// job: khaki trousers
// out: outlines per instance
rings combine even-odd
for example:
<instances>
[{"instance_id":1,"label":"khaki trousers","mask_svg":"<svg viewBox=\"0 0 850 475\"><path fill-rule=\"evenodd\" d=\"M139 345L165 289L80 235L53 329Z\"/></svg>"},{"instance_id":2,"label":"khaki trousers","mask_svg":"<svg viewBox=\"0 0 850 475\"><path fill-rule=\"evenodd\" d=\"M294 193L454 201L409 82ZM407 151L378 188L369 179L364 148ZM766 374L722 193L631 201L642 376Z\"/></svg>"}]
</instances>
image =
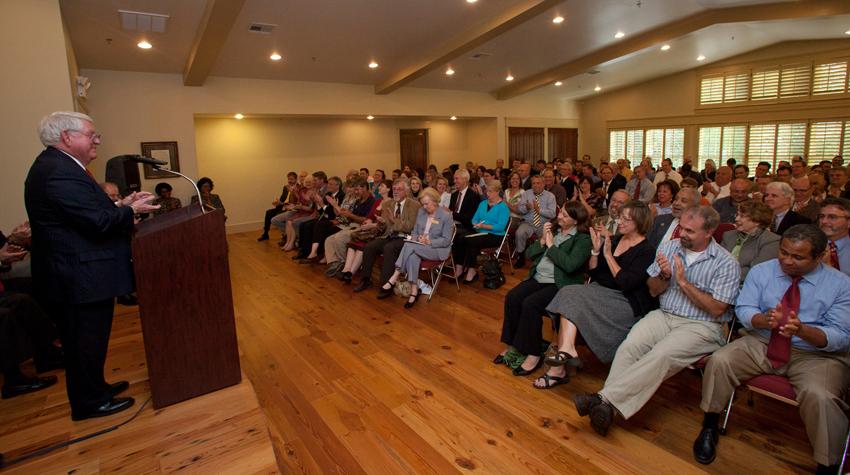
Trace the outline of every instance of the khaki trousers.
<instances>
[{"instance_id":1,"label":"khaki trousers","mask_svg":"<svg viewBox=\"0 0 850 475\"><path fill-rule=\"evenodd\" d=\"M725 341L720 323L694 320L667 313L659 309L649 313L634 325L616 353L610 371L600 395L611 404L627 419L640 410L665 380L720 347Z\"/></svg>"},{"instance_id":2,"label":"khaki trousers","mask_svg":"<svg viewBox=\"0 0 850 475\"><path fill-rule=\"evenodd\" d=\"M324 253L327 265L328 264L339 261L344 262L346 258L347 250L347 246L351 239L351 233L360 226L350 226L340 230L339 232L333 234L326 239L324 245Z\"/></svg>"},{"instance_id":3,"label":"khaki trousers","mask_svg":"<svg viewBox=\"0 0 850 475\"><path fill-rule=\"evenodd\" d=\"M804 351L793 349L789 363L779 368L773 368L766 356L767 344L763 339L748 335L732 342L712 355L705 370L703 382L701 409L706 412L722 413L734 390L744 382L755 376L763 374L786 376L795 389L801 417L813 448L815 462L827 466L839 463L848 429L848 419L845 413L848 407L843 398L850 382L850 358L845 354Z\"/></svg>"}]
</instances>

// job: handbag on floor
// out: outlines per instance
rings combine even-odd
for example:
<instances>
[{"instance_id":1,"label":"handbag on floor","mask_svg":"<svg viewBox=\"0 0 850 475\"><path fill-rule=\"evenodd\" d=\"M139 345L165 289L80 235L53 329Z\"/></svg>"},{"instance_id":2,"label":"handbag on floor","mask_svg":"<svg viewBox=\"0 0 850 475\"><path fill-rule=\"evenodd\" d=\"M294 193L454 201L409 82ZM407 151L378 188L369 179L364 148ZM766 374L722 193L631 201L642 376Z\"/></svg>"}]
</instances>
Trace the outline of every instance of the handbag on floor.
<instances>
[{"instance_id":1,"label":"handbag on floor","mask_svg":"<svg viewBox=\"0 0 850 475\"><path fill-rule=\"evenodd\" d=\"M488 255L485 259L481 269L483 277L483 287L489 289L497 289L505 283L505 278L501 266L501 262L493 255Z\"/></svg>"}]
</instances>

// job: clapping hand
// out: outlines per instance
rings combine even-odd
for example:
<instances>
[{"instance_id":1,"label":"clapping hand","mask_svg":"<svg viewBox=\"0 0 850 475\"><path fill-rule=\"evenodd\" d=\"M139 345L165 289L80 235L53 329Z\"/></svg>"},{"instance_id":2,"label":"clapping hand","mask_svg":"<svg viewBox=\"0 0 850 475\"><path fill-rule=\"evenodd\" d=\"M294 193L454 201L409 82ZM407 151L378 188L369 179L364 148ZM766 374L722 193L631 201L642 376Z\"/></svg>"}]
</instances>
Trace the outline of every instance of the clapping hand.
<instances>
[{"instance_id":1,"label":"clapping hand","mask_svg":"<svg viewBox=\"0 0 850 475\"><path fill-rule=\"evenodd\" d=\"M548 248L554 246L554 239L552 231L552 226L551 222L546 222L543 226L543 232L542 243Z\"/></svg>"},{"instance_id":2,"label":"clapping hand","mask_svg":"<svg viewBox=\"0 0 850 475\"><path fill-rule=\"evenodd\" d=\"M10 264L21 260L27 255L27 251L20 247L14 244L8 242L0 248L0 261L4 264Z\"/></svg>"},{"instance_id":3,"label":"clapping hand","mask_svg":"<svg viewBox=\"0 0 850 475\"><path fill-rule=\"evenodd\" d=\"M8 237L8 241L14 244L25 248L29 247L31 240L31 230L30 226L29 221L25 221L14 228L11 233Z\"/></svg>"},{"instance_id":4,"label":"clapping hand","mask_svg":"<svg viewBox=\"0 0 850 475\"><path fill-rule=\"evenodd\" d=\"M663 253L659 252L657 255L656 261L660 268L660 276L664 279L670 279L672 275L672 269L669 261Z\"/></svg>"},{"instance_id":5,"label":"clapping hand","mask_svg":"<svg viewBox=\"0 0 850 475\"><path fill-rule=\"evenodd\" d=\"M685 274L685 267L680 257L677 253L674 257L674 263L678 271L676 274L676 280L679 287L683 287L689 284Z\"/></svg>"},{"instance_id":6,"label":"clapping hand","mask_svg":"<svg viewBox=\"0 0 850 475\"><path fill-rule=\"evenodd\" d=\"M121 201L122 205L132 207L134 214L140 214L149 213L160 208L160 205L153 205L149 204L157 197L155 195L149 192L136 192L132 193Z\"/></svg>"},{"instance_id":7,"label":"clapping hand","mask_svg":"<svg viewBox=\"0 0 850 475\"><path fill-rule=\"evenodd\" d=\"M598 252L602 249L603 242L602 242L604 238L601 235L599 231L599 226L594 226L590 228L590 232L592 243L592 247L594 252Z\"/></svg>"}]
</instances>

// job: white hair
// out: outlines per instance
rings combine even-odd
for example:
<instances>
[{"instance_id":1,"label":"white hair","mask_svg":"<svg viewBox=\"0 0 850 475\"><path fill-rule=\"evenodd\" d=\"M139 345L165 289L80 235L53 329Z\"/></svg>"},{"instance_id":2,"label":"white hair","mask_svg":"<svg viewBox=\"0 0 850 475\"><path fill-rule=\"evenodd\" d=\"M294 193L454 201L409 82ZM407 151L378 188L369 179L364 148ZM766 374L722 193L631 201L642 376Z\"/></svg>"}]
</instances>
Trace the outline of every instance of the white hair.
<instances>
[{"instance_id":1,"label":"white hair","mask_svg":"<svg viewBox=\"0 0 850 475\"><path fill-rule=\"evenodd\" d=\"M40 122L38 131L40 139L43 145L48 146L60 144L61 139L61 133L64 131L81 131L85 129L84 121L93 122L93 119L88 115L76 112L71 112L62 111L58 112L54 112L42 118Z\"/></svg>"},{"instance_id":2,"label":"white hair","mask_svg":"<svg viewBox=\"0 0 850 475\"><path fill-rule=\"evenodd\" d=\"M471 179L470 178L470 175L468 171L468 170L459 168L455 173L455 174L459 174L459 176L463 177L467 180Z\"/></svg>"},{"instance_id":3,"label":"white hair","mask_svg":"<svg viewBox=\"0 0 850 475\"><path fill-rule=\"evenodd\" d=\"M777 192L786 198L790 198L793 199L794 195L793 189L788 183L782 182L772 182L767 184L766 190L771 191L775 191Z\"/></svg>"}]
</instances>

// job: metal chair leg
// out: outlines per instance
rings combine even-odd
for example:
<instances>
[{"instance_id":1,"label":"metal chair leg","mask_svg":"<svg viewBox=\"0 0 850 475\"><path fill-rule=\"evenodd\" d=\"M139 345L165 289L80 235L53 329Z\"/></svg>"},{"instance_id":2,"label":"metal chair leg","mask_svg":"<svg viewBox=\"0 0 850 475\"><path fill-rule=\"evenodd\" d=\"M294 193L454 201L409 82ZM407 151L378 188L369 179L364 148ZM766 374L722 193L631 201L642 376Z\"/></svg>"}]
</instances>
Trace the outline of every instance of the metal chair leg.
<instances>
[{"instance_id":1,"label":"metal chair leg","mask_svg":"<svg viewBox=\"0 0 850 475\"><path fill-rule=\"evenodd\" d=\"M838 472L840 474L844 473L845 464L845 460L847 456L848 452L848 447L850 447L850 431L849 429L844 448L842 455Z\"/></svg>"},{"instance_id":2,"label":"metal chair leg","mask_svg":"<svg viewBox=\"0 0 850 475\"><path fill-rule=\"evenodd\" d=\"M734 389L726 408L723 422L721 428L719 429L719 433L726 436L728 421L730 416L735 395Z\"/></svg>"}]
</instances>

